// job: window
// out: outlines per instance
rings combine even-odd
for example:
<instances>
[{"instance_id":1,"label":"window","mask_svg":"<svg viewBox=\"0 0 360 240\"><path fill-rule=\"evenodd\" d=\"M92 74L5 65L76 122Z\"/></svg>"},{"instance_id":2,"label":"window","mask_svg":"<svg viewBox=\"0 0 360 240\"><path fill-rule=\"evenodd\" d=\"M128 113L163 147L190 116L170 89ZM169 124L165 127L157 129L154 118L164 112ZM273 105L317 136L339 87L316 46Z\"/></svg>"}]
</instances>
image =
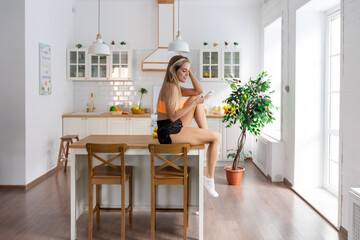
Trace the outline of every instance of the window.
<instances>
[{"instance_id":1,"label":"window","mask_svg":"<svg viewBox=\"0 0 360 240\"><path fill-rule=\"evenodd\" d=\"M280 108L279 110L274 110L274 115L275 119L273 123L266 126L263 131L266 134L278 140L281 140L281 76L281 51L282 53L281 44L282 31L281 24L281 18L278 18L264 29L264 71L268 72L269 76L271 76L271 87L274 92L271 96L273 103L273 105Z\"/></svg>"},{"instance_id":2,"label":"window","mask_svg":"<svg viewBox=\"0 0 360 240\"><path fill-rule=\"evenodd\" d=\"M337 195L339 178L339 128L340 106L340 38L341 40L340 10L327 14L327 32L326 37L327 43L326 60L325 97L325 127L324 131L325 135L325 153L324 155L325 159L324 165L325 169L324 180L324 185L325 189Z\"/></svg>"}]
</instances>

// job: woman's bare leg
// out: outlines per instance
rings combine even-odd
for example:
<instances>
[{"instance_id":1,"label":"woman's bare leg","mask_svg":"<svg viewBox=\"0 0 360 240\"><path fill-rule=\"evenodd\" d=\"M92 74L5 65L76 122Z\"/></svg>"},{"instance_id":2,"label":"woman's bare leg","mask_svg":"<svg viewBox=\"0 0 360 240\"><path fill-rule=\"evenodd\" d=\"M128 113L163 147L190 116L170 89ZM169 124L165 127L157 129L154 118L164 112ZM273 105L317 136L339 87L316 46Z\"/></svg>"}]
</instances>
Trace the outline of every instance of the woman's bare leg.
<instances>
[{"instance_id":1,"label":"woman's bare leg","mask_svg":"<svg viewBox=\"0 0 360 240\"><path fill-rule=\"evenodd\" d=\"M189 143L190 145L209 144L207 152L207 164L205 174L206 178L213 178L217 159L218 157L218 153L220 148L221 140L221 135L217 132L211 130L198 128L184 127L179 133L175 134L171 134L172 143Z\"/></svg>"},{"instance_id":2,"label":"woman's bare leg","mask_svg":"<svg viewBox=\"0 0 360 240\"><path fill-rule=\"evenodd\" d=\"M195 120L199 128L201 128L208 129L206 117L203 104L198 104L195 110L194 117Z\"/></svg>"},{"instance_id":3,"label":"woman's bare leg","mask_svg":"<svg viewBox=\"0 0 360 240\"><path fill-rule=\"evenodd\" d=\"M208 129L207 124L206 117L203 105L202 104L198 104L197 106L193 108L189 111L182 117L179 119L181 120L184 127L190 127L192 119L194 118L199 128ZM194 100L194 97L192 96L188 98L184 105L186 106Z\"/></svg>"}]
</instances>

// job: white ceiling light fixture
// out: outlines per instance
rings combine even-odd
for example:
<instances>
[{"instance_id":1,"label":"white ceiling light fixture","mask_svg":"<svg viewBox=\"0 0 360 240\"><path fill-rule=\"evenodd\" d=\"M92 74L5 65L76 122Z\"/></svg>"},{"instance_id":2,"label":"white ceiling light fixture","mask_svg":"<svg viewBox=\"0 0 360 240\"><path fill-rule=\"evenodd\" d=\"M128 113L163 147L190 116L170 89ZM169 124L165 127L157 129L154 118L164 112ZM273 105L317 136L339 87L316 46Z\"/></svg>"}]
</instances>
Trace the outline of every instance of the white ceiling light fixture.
<instances>
[{"instance_id":1,"label":"white ceiling light fixture","mask_svg":"<svg viewBox=\"0 0 360 240\"><path fill-rule=\"evenodd\" d=\"M170 42L168 47L168 51L172 51L180 53L188 53L189 51L189 44L183 40L182 39L180 35L180 30L179 26L180 22L180 0L178 0L178 32L175 41Z\"/></svg>"},{"instance_id":2,"label":"white ceiling light fixture","mask_svg":"<svg viewBox=\"0 0 360 240\"><path fill-rule=\"evenodd\" d=\"M100 33L100 0L98 0L98 32L96 40L88 49L89 53L90 54L98 56L108 56L110 55L110 51L109 46L103 43L101 34Z\"/></svg>"}]
</instances>

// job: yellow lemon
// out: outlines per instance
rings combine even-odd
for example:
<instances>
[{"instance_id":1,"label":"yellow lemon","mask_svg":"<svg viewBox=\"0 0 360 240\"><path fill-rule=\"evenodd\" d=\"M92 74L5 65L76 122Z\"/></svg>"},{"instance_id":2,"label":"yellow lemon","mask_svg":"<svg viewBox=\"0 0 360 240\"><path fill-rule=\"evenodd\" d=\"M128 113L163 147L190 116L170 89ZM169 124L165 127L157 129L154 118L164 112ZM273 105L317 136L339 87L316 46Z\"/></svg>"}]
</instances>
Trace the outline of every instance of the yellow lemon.
<instances>
[{"instance_id":1,"label":"yellow lemon","mask_svg":"<svg viewBox=\"0 0 360 240\"><path fill-rule=\"evenodd\" d=\"M261 90L261 86L259 86L260 91Z\"/></svg>"},{"instance_id":2,"label":"yellow lemon","mask_svg":"<svg viewBox=\"0 0 360 240\"><path fill-rule=\"evenodd\" d=\"M138 110L139 108L139 106L136 106L134 109Z\"/></svg>"},{"instance_id":3,"label":"yellow lemon","mask_svg":"<svg viewBox=\"0 0 360 240\"><path fill-rule=\"evenodd\" d=\"M156 132L153 132L152 135L153 138L157 138L158 136Z\"/></svg>"},{"instance_id":4,"label":"yellow lemon","mask_svg":"<svg viewBox=\"0 0 360 240\"><path fill-rule=\"evenodd\" d=\"M157 132L158 128L159 127L155 127L154 132Z\"/></svg>"}]
</instances>

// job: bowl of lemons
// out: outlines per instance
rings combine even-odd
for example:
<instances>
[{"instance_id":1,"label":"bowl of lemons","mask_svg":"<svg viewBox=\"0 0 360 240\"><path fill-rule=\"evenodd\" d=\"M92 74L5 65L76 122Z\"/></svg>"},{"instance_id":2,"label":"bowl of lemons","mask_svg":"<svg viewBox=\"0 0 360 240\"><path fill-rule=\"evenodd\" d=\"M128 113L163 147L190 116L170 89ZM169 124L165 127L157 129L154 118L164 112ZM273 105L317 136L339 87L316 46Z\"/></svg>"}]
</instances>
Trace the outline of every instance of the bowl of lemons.
<instances>
[{"instance_id":1,"label":"bowl of lemons","mask_svg":"<svg viewBox=\"0 0 360 240\"><path fill-rule=\"evenodd\" d=\"M218 107L214 107L212 111L214 115L215 114L219 114L219 115L224 113L224 109L219 106Z\"/></svg>"},{"instance_id":2,"label":"bowl of lemons","mask_svg":"<svg viewBox=\"0 0 360 240\"><path fill-rule=\"evenodd\" d=\"M132 114L143 114L144 113L144 109L139 106L134 106L136 107L132 107L131 110Z\"/></svg>"}]
</instances>

